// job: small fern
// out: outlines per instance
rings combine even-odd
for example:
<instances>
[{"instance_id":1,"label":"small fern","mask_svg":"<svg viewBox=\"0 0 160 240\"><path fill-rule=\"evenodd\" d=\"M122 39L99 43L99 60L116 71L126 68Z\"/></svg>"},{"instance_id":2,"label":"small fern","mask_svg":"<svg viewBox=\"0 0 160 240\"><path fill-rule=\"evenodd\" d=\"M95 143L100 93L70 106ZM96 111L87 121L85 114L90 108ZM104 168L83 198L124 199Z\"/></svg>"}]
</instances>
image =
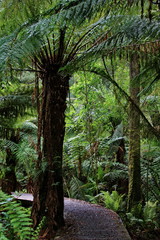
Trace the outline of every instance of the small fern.
<instances>
[{"instance_id":1,"label":"small fern","mask_svg":"<svg viewBox=\"0 0 160 240\"><path fill-rule=\"evenodd\" d=\"M155 225L153 226L159 227L157 221L156 222L157 218L157 207L158 201L154 202L149 201L147 202L146 203L143 210L143 218L145 223L149 225L151 225L151 223Z\"/></svg>"},{"instance_id":2,"label":"small fern","mask_svg":"<svg viewBox=\"0 0 160 240\"><path fill-rule=\"evenodd\" d=\"M3 240L10 240L4 235L4 231L5 233L7 229L4 227L2 223L0 223L0 239Z\"/></svg>"},{"instance_id":3,"label":"small fern","mask_svg":"<svg viewBox=\"0 0 160 240\"><path fill-rule=\"evenodd\" d=\"M126 226L132 228L130 229L134 229L144 231L144 229L150 230L152 231L159 228L158 218L157 207L158 209L157 203L158 205L158 201L154 202L149 201L147 202L146 202L144 207L143 208L142 204L139 204L133 208L132 208L131 212L127 213L126 214L126 221L125 219Z\"/></svg>"},{"instance_id":4,"label":"small fern","mask_svg":"<svg viewBox=\"0 0 160 240\"><path fill-rule=\"evenodd\" d=\"M107 190L107 192L103 191L102 190L101 195L103 199L103 202L106 208L108 208L116 212L118 212L120 209L122 205L123 200L123 196L125 195L119 195L117 191L112 191L111 195Z\"/></svg>"},{"instance_id":5,"label":"small fern","mask_svg":"<svg viewBox=\"0 0 160 240\"><path fill-rule=\"evenodd\" d=\"M40 232L46 224L46 217L43 217L39 224L35 230L33 234L31 239L33 240L37 240L40 234Z\"/></svg>"},{"instance_id":6,"label":"small fern","mask_svg":"<svg viewBox=\"0 0 160 240\"><path fill-rule=\"evenodd\" d=\"M1 217L0 228L0 234L1 238L0 239L6 240L12 240L10 239L17 240L26 240L30 239L33 234L32 223L32 221L28 212L28 210L23 207L18 203L10 196L0 191L0 213Z\"/></svg>"}]
</instances>

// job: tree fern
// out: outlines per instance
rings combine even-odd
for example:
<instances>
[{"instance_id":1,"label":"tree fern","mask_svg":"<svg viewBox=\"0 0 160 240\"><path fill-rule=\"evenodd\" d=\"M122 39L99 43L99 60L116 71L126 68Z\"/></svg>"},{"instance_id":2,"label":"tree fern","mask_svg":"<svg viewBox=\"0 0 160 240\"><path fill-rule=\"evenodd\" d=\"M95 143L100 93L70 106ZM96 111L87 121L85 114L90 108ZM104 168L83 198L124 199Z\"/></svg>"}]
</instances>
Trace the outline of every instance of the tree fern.
<instances>
[{"instance_id":1,"label":"tree fern","mask_svg":"<svg viewBox=\"0 0 160 240\"><path fill-rule=\"evenodd\" d=\"M101 36L97 36L97 34L92 34L92 41L96 44L94 44L80 55L79 55L72 62L68 64L67 68L70 70L73 68L72 64L75 65L76 63L77 70L82 68L81 67L85 68L86 63L90 62L91 58L100 57L103 55L108 56L122 56L126 59L130 52L136 49L145 61L145 59L151 58L151 54L158 56L159 52L160 45L159 38L160 34L159 27L160 24L159 19L156 19L151 22L147 18L143 19L136 15L135 16L125 15L116 15L107 17L109 16L103 18L103 32L101 29ZM98 43L97 39L99 39ZM158 64L155 65L158 66Z\"/></svg>"},{"instance_id":2,"label":"tree fern","mask_svg":"<svg viewBox=\"0 0 160 240\"><path fill-rule=\"evenodd\" d=\"M116 6L116 12L120 5L118 1L115 5L115 1L111 0L107 2L103 0L99 1L100 0L76 1L68 1L70 2L62 1L57 3L57 6L53 3L50 4L50 8L46 12L41 10L42 12L36 15L36 17L33 13L30 23L24 25L20 31L16 36L11 36L9 41L4 38L1 45L1 63L6 62L10 59L12 59L12 61L19 62L20 58L27 56L27 53L31 55L35 54L41 49L39 49L44 43L44 36L48 36L50 33L57 32L59 26L61 26L61 29L64 28L73 22L74 22L74 27L76 22L78 22L78 26L83 22L89 19L100 12L104 16L108 15L111 10L115 9L114 7ZM29 5L31 1L27 1ZM101 46L98 44L98 48ZM5 54L3 53L5 48Z\"/></svg>"}]
</instances>

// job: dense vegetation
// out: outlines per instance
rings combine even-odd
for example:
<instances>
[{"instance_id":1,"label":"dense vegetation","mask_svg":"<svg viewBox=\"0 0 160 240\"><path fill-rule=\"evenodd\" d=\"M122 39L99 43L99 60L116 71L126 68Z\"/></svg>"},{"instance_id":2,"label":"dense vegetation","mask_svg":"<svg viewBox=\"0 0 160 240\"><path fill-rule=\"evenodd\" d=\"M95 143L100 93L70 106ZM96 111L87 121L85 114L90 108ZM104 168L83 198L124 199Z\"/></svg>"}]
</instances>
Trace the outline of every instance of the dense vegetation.
<instances>
[{"instance_id":1,"label":"dense vegetation","mask_svg":"<svg viewBox=\"0 0 160 240\"><path fill-rule=\"evenodd\" d=\"M1 0L0 25L1 29L0 38L0 134L0 183L2 191L0 193L0 213L2 217L0 224L0 239L36 239L42 228L46 227L50 230L47 238L51 239L57 229L64 225L63 212L64 203L63 197L71 197L101 204L119 213L130 233L133 239L157 239L160 232L160 203L159 198L160 186L159 153L160 127L159 123L160 109L159 83L160 73L160 34L159 3L150 1L104 1L89 0L51 1L27 0L23 1L11 0ZM34 200L31 212L23 208L7 195L15 191L23 191L33 193ZM18 214L23 219L21 227L17 219ZM33 229L31 226L30 213L33 221ZM18 212L12 212L13 207Z\"/></svg>"}]
</instances>

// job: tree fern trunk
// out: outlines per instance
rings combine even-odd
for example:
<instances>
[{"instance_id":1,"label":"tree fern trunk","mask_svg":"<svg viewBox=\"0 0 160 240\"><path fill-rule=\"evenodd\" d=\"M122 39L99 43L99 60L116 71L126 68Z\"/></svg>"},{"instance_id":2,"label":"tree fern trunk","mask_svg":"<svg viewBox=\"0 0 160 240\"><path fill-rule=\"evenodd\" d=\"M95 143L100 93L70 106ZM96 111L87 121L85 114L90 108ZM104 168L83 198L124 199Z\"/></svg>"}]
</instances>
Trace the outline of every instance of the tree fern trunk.
<instances>
[{"instance_id":1,"label":"tree fern trunk","mask_svg":"<svg viewBox=\"0 0 160 240\"><path fill-rule=\"evenodd\" d=\"M69 86L69 77L64 77L58 74L49 73L49 74L43 76L43 91L41 111L41 123L39 129L43 138L42 156L41 161L38 165L38 169L40 172L36 180L34 191L34 200L32 210L32 217L34 221L34 227L38 224L44 216L46 217L48 229L51 236L54 232L54 230L64 225L63 210L64 206L63 191L62 168L62 161L63 143L65 131L65 119L66 99Z\"/></svg>"},{"instance_id":2,"label":"tree fern trunk","mask_svg":"<svg viewBox=\"0 0 160 240\"><path fill-rule=\"evenodd\" d=\"M141 201L141 182L140 161L140 115L133 104L131 103L130 103L129 124L129 181L128 202L128 210L131 210L132 207ZM138 107L140 102L140 98L137 96L140 91L140 80L136 78L135 77L139 74L140 68L138 55L134 52L131 56L130 61L130 95L132 99L136 104Z\"/></svg>"}]
</instances>

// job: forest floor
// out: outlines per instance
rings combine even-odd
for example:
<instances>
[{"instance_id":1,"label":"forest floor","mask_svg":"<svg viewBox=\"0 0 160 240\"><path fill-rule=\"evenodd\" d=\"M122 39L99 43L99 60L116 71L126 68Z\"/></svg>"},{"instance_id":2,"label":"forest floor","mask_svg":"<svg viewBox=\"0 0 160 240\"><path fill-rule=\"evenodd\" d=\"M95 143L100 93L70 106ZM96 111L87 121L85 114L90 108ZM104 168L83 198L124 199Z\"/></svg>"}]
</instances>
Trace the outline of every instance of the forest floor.
<instances>
[{"instance_id":1,"label":"forest floor","mask_svg":"<svg viewBox=\"0 0 160 240\"><path fill-rule=\"evenodd\" d=\"M114 212L101 206L95 204L91 204L84 201L73 199L65 198L64 203L65 207L64 212L65 222L65 226L56 233L55 240L131 240L131 239L119 216ZM22 194L21 196L15 197L20 199L32 201L33 198L31 194ZM44 235L39 239L47 240L47 236Z\"/></svg>"}]
</instances>

